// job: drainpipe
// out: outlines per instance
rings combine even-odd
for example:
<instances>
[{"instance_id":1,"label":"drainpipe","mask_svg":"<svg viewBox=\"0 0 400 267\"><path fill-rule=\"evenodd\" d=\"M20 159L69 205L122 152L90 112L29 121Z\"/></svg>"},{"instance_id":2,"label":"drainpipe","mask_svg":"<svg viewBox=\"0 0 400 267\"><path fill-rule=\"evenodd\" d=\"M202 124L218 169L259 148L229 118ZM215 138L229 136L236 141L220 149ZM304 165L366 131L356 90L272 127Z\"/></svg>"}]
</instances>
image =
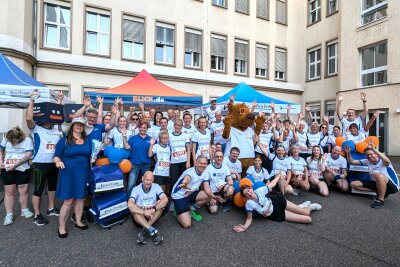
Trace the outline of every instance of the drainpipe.
<instances>
[{"instance_id":1,"label":"drainpipe","mask_svg":"<svg viewBox=\"0 0 400 267\"><path fill-rule=\"evenodd\" d=\"M33 56L36 61L37 54L37 0L34 0L33 3L33 16L32 23L33 41ZM36 79L37 73L37 63L35 62L33 65L33 78Z\"/></svg>"}]
</instances>

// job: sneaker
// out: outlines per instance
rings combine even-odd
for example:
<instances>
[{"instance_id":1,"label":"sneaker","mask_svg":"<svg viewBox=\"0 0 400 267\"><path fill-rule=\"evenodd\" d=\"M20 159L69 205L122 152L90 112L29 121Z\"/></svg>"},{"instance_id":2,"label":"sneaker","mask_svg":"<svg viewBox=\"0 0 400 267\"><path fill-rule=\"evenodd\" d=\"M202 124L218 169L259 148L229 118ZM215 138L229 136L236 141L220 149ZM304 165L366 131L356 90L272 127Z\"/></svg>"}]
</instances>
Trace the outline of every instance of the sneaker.
<instances>
[{"instance_id":1,"label":"sneaker","mask_svg":"<svg viewBox=\"0 0 400 267\"><path fill-rule=\"evenodd\" d=\"M197 221L202 221L203 217L194 210L191 210L190 212L190 216Z\"/></svg>"},{"instance_id":2,"label":"sneaker","mask_svg":"<svg viewBox=\"0 0 400 267\"><path fill-rule=\"evenodd\" d=\"M137 238L137 243L141 244L145 244L147 240L147 235L145 230L143 229L139 231Z\"/></svg>"},{"instance_id":3,"label":"sneaker","mask_svg":"<svg viewBox=\"0 0 400 267\"><path fill-rule=\"evenodd\" d=\"M301 208L303 208L308 207L311 203L311 201L305 201L304 203L297 205Z\"/></svg>"},{"instance_id":4,"label":"sneaker","mask_svg":"<svg viewBox=\"0 0 400 267\"><path fill-rule=\"evenodd\" d=\"M13 214L8 214L10 215L6 215L3 221L3 226L10 225L13 223Z\"/></svg>"},{"instance_id":5,"label":"sneaker","mask_svg":"<svg viewBox=\"0 0 400 267\"><path fill-rule=\"evenodd\" d=\"M376 200L375 198L372 204L371 203L371 208L379 209L383 207L384 203L384 201L382 200L380 200L376 198Z\"/></svg>"},{"instance_id":6,"label":"sneaker","mask_svg":"<svg viewBox=\"0 0 400 267\"><path fill-rule=\"evenodd\" d=\"M49 209L47 211L47 216L59 216L59 214L60 212L58 207L53 207L55 208Z\"/></svg>"},{"instance_id":7,"label":"sneaker","mask_svg":"<svg viewBox=\"0 0 400 267\"><path fill-rule=\"evenodd\" d=\"M34 218L33 223L34 223L38 226L42 226L47 224L50 222L45 218L39 213L40 214L37 214Z\"/></svg>"},{"instance_id":8,"label":"sneaker","mask_svg":"<svg viewBox=\"0 0 400 267\"><path fill-rule=\"evenodd\" d=\"M221 202L220 207L224 212L230 212L230 208L228 203L222 203Z\"/></svg>"},{"instance_id":9,"label":"sneaker","mask_svg":"<svg viewBox=\"0 0 400 267\"><path fill-rule=\"evenodd\" d=\"M157 245L159 244L163 241L163 237L160 235L158 230L156 228L156 230L150 233L150 237L152 237L154 244Z\"/></svg>"},{"instance_id":10,"label":"sneaker","mask_svg":"<svg viewBox=\"0 0 400 267\"><path fill-rule=\"evenodd\" d=\"M21 216L25 217L26 218L30 218L34 216L34 214L27 208L23 209L21 211Z\"/></svg>"},{"instance_id":11,"label":"sneaker","mask_svg":"<svg viewBox=\"0 0 400 267\"><path fill-rule=\"evenodd\" d=\"M318 211L322 209L322 206L320 204L316 203L310 203L308 207L313 211Z\"/></svg>"},{"instance_id":12,"label":"sneaker","mask_svg":"<svg viewBox=\"0 0 400 267\"><path fill-rule=\"evenodd\" d=\"M174 203L175 202L171 201L169 209L169 211L175 211Z\"/></svg>"},{"instance_id":13,"label":"sneaker","mask_svg":"<svg viewBox=\"0 0 400 267\"><path fill-rule=\"evenodd\" d=\"M299 191L296 189L294 189L292 193L292 195L297 196L299 195Z\"/></svg>"}]
</instances>

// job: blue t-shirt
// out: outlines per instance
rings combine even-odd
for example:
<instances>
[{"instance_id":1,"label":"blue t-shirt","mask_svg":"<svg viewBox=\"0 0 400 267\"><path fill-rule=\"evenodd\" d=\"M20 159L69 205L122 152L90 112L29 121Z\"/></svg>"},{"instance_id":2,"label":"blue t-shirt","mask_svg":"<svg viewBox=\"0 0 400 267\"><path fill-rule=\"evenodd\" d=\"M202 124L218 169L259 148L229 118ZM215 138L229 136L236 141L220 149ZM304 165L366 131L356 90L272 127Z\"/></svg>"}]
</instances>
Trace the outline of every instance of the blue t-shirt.
<instances>
[{"instance_id":1,"label":"blue t-shirt","mask_svg":"<svg viewBox=\"0 0 400 267\"><path fill-rule=\"evenodd\" d=\"M151 137L147 134L145 138L143 138L138 134L129 138L128 143L130 146L131 150L129 158L132 164L138 165L141 164L151 164L152 161L150 157L148 157L148 151L150 147L150 143Z\"/></svg>"},{"instance_id":2,"label":"blue t-shirt","mask_svg":"<svg viewBox=\"0 0 400 267\"><path fill-rule=\"evenodd\" d=\"M94 126L93 124L93 129L91 133L88 135L88 139L91 143L92 140L97 140L101 142L102 140L102 134L107 131L105 129L106 125L104 124L95 124Z\"/></svg>"}]
</instances>

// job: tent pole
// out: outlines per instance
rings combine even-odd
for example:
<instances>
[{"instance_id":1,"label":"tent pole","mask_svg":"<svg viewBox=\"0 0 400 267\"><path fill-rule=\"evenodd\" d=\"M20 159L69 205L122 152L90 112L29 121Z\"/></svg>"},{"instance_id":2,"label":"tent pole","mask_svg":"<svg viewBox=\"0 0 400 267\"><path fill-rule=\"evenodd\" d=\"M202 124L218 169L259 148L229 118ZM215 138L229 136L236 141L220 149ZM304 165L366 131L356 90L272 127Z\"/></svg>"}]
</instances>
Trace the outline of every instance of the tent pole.
<instances>
[{"instance_id":1,"label":"tent pole","mask_svg":"<svg viewBox=\"0 0 400 267\"><path fill-rule=\"evenodd\" d=\"M33 56L35 59L36 61L37 53L37 0L34 0L33 5L32 23L33 42ZM36 79L37 73L37 62L33 63L33 78Z\"/></svg>"}]
</instances>

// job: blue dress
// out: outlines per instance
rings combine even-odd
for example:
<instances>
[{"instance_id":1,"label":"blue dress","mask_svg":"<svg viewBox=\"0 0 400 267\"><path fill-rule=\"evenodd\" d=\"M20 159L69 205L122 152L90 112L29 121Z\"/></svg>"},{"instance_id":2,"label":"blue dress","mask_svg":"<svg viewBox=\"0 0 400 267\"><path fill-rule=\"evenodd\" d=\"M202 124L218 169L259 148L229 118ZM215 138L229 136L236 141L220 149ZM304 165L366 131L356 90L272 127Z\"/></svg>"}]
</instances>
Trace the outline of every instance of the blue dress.
<instances>
[{"instance_id":1,"label":"blue dress","mask_svg":"<svg viewBox=\"0 0 400 267\"><path fill-rule=\"evenodd\" d=\"M89 180L90 170L90 165L91 147L88 139L82 144L77 144L71 145L67 144L65 136L57 143L54 156L59 157L64 164L65 168L59 171L58 181L56 193L56 197L61 200L72 199L84 199L86 195L86 185Z\"/></svg>"}]
</instances>

